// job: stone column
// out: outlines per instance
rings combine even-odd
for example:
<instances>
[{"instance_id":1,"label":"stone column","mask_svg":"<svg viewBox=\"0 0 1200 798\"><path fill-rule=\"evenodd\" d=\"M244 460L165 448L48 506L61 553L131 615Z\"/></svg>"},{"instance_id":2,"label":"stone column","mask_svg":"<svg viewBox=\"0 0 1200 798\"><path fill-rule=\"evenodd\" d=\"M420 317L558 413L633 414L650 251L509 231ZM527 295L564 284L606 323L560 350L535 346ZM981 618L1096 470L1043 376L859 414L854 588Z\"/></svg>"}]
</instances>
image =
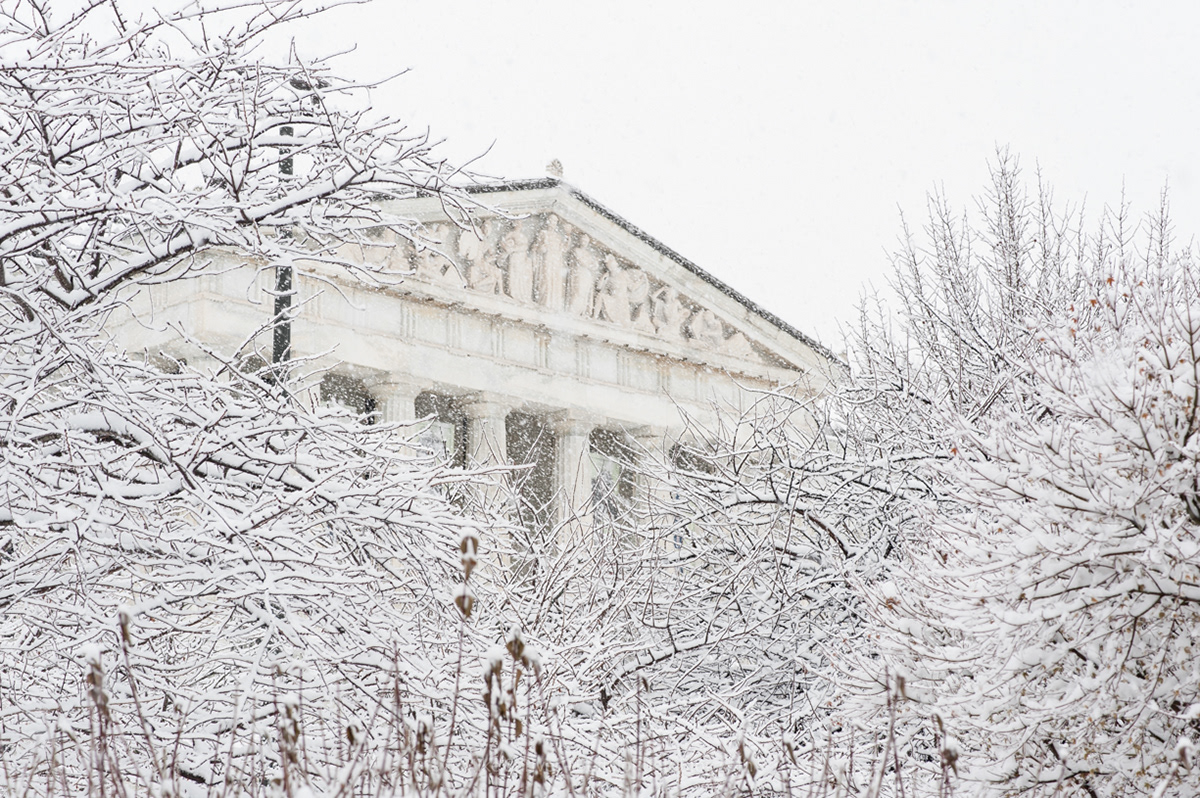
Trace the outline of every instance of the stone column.
<instances>
[{"instance_id":1,"label":"stone column","mask_svg":"<svg viewBox=\"0 0 1200 798\"><path fill-rule=\"evenodd\" d=\"M662 478L668 449L666 428L643 426L630 431L634 442L634 452L637 474L634 501L634 511L645 529L654 530L659 527L664 504L663 500L670 497L664 494L665 483Z\"/></svg>"},{"instance_id":2,"label":"stone column","mask_svg":"<svg viewBox=\"0 0 1200 798\"><path fill-rule=\"evenodd\" d=\"M507 448L506 419L512 408L512 403L491 395L477 395L458 400L458 408L466 415L466 459L468 468L508 465L509 460ZM502 507L512 508L512 477L505 473L492 473L475 480L472 495L486 509L503 512ZM513 541L514 550L518 541Z\"/></svg>"},{"instance_id":3,"label":"stone column","mask_svg":"<svg viewBox=\"0 0 1200 798\"><path fill-rule=\"evenodd\" d=\"M415 407L415 400L422 390L418 385L389 376L367 382L365 385L377 402L377 410L381 422L391 424L406 424L416 420Z\"/></svg>"},{"instance_id":4,"label":"stone column","mask_svg":"<svg viewBox=\"0 0 1200 798\"><path fill-rule=\"evenodd\" d=\"M553 419L557 437L557 475L556 484L559 494L561 518L568 521L572 519L587 520L593 474L589 454L589 435L596 425L595 419L573 411L566 411Z\"/></svg>"},{"instance_id":5,"label":"stone column","mask_svg":"<svg viewBox=\"0 0 1200 798\"><path fill-rule=\"evenodd\" d=\"M643 484L648 482L648 477L657 472L664 463L667 456L667 431L663 428L646 426L633 429L630 434L634 442L634 454L636 461L635 465L638 475L640 491Z\"/></svg>"},{"instance_id":6,"label":"stone column","mask_svg":"<svg viewBox=\"0 0 1200 798\"><path fill-rule=\"evenodd\" d=\"M657 460L661 460L665 456L667 431L663 428L648 426L634 428L629 434L635 442L635 455L638 459L639 469L647 462L652 463Z\"/></svg>"},{"instance_id":7,"label":"stone column","mask_svg":"<svg viewBox=\"0 0 1200 798\"><path fill-rule=\"evenodd\" d=\"M469 465L501 465L508 463L506 431L506 419L512 408L512 403L492 395L481 395L474 398L462 401L460 405L467 417L467 456Z\"/></svg>"}]
</instances>

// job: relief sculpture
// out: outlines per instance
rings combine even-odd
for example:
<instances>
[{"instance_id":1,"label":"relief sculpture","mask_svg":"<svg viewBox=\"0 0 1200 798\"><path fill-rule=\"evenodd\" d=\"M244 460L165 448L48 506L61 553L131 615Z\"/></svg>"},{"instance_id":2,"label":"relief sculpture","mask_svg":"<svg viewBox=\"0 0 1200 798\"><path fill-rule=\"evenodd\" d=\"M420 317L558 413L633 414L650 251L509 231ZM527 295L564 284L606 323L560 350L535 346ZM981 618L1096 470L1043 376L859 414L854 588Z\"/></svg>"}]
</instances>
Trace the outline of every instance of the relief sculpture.
<instances>
[{"instance_id":1,"label":"relief sculpture","mask_svg":"<svg viewBox=\"0 0 1200 798\"><path fill-rule=\"evenodd\" d=\"M663 288L655 295L653 313L653 319L656 332L661 336L672 341L680 341L684 339L683 326L688 316L688 311L681 301L677 292L668 286Z\"/></svg>"},{"instance_id":2,"label":"relief sculpture","mask_svg":"<svg viewBox=\"0 0 1200 798\"><path fill-rule=\"evenodd\" d=\"M534 274L541 279L535 285L535 291L539 299L540 303L554 310L563 308L563 289L565 270L564 256L567 240L561 229L558 217L554 214L547 214L544 225L537 235L534 246L535 253L538 263Z\"/></svg>"},{"instance_id":3,"label":"relief sculpture","mask_svg":"<svg viewBox=\"0 0 1200 798\"><path fill-rule=\"evenodd\" d=\"M508 295L516 301L527 304L532 303L534 299L535 265L530 252L530 240L524 223L518 221L510 231L503 238L503 249L506 254L507 273L506 278Z\"/></svg>"},{"instance_id":4,"label":"relief sculpture","mask_svg":"<svg viewBox=\"0 0 1200 798\"><path fill-rule=\"evenodd\" d=\"M597 298L597 317L624 326L630 322L630 296L628 272L620 266L617 260L611 253L604 258L605 271L600 283Z\"/></svg>"},{"instance_id":5,"label":"relief sculpture","mask_svg":"<svg viewBox=\"0 0 1200 798\"><path fill-rule=\"evenodd\" d=\"M735 331L726 339L722 347L721 351L727 354L738 358L757 361L759 359L751 344L743 333Z\"/></svg>"},{"instance_id":6,"label":"relief sculpture","mask_svg":"<svg viewBox=\"0 0 1200 798\"><path fill-rule=\"evenodd\" d=\"M481 226L479 236L469 231L461 231L459 239L458 250L468 269L467 276L468 284L472 289L488 295L496 294L503 278L496 263L496 252L493 243L495 225L492 219L486 219Z\"/></svg>"},{"instance_id":7,"label":"relief sculpture","mask_svg":"<svg viewBox=\"0 0 1200 798\"><path fill-rule=\"evenodd\" d=\"M644 271L632 268L629 272L629 300L632 325L635 330L648 333L654 333L655 329L651 317L651 286L649 278Z\"/></svg>"},{"instance_id":8,"label":"relief sculpture","mask_svg":"<svg viewBox=\"0 0 1200 798\"><path fill-rule=\"evenodd\" d=\"M367 232L370 237L378 240L364 256L370 258L377 247L383 251L380 260L386 271L396 273L403 273L410 270L409 255L411 244L407 238L397 235L393 230L377 228Z\"/></svg>"},{"instance_id":9,"label":"relief sculpture","mask_svg":"<svg viewBox=\"0 0 1200 798\"><path fill-rule=\"evenodd\" d=\"M600 269L600 260L591 247L591 238L586 234L581 234L579 244L571 251L572 265L568 278L567 293L567 310L581 316L592 316L594 312L593 302Z\"/></svg>"},{"instance_id":10,"label":"relief sculpture","mask_svg":"<svg viewBox=\"0 0 1200 798\"><path fill-rule=\"evenodd\" d=\"M448 240L449 228L441 224L433 224L426 227L428 242L418 243L414 258L415 264L415 277L430 282L437 282L442 280L450 264L449 260L434 247L443 247Z\"/></svg>"},{"instance_id":11,"label":"relief sculpture","mask_svg":"<svg viewBox=\"0 0 1200 798\"><path fill-rule=\"evenodd\" d=\"M691 324L691 330L692 338L702 345L711 350L719 350L724 342L724 326L718 317L711 310L705 309L695 315Z\"/></svg>"},{"instance_id":12,"label":"relief sculpture","mask_svg":"<svg viewBox=\"0 0 1200 798\"><path fill-rule=\"evenodd\" d=\"M488 218L480 223L479 234L440 223L429 224L422 240L413 245L396 245L392 258L410 258L418 279L431 283L465 283L472 291L507 297L524 306L543 306L651 335L676 343L685 343L738 358L760 360L746 335L725 324L711 309L700 308L674 288L652 279L646 271L622 262L616 255L599 246L592 238L550 213L513 222ZM455 262L438 252L437 248L459 255Z\"/></svg>"},{"instance_id":13,"label":"relief sculpture","mask_svg":"<svg viewBox=\"0 0 1200 798\"><path fill-rule=\"evenodd\" d=\"M705 309L696 314L693 318L690 326L692 338L699 344L710 350L742 359L759 360L757 354L744 334L734 329L726 336L726 325L710 310Z\"/></svg>"}]
</instances>

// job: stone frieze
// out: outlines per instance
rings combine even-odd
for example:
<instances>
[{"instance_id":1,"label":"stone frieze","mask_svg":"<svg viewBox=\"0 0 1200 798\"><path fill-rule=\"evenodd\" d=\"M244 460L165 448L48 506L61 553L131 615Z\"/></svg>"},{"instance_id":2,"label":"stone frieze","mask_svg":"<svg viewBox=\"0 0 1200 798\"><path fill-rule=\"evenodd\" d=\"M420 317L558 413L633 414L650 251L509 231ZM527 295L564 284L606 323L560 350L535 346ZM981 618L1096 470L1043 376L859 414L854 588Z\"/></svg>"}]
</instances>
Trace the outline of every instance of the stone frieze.
<instances>
[{"instance_id":1,"label":"stone frieze","mask_svg":"<svg viewBox=\"0 0 1200 798\"><path fill-rule=\"evenodd\" d=\"M488 218L480 223L477 234L443 222L426 225L427 246L398 241L389 259L392 264L409 272L411 280L436 293L467 293L498 297L531 310L541 308L628 329L665 340L760 363L762 359L745 335L721 319L717 314L623 259L553 213L544 213L517 220Z\"/></svg>"}]
</instances>

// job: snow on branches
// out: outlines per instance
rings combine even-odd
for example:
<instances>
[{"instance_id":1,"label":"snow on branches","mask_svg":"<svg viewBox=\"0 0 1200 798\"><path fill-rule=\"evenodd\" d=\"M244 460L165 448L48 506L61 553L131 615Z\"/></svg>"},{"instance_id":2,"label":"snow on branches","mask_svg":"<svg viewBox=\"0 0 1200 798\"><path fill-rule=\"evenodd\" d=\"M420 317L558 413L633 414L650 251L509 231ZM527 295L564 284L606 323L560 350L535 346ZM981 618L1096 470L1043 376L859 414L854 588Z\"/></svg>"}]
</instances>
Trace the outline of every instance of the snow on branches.
<instances>
[{"instance_id":1,"label":"snow on branches","mask_svg":"<svg viewBox=\"0 0 1200 798\"><path fill-rule=\"evenodd\" d=\"M227 783L235 790L296 774L289 723L312 733L304 779L321 771L339 784L338 768L369 750L345 734L382 712L392 730L404 728L396 684L401 677L442 698L452 695L453 671L440 666L462 646L450 593L460 578L457 541L476 524L450 505L441 486L464 477L404 446L402 435L374 434L354 421L304 408L271 367L245 374L232 361L215 377L178 367L158 368L117 351L102 328L126 288L204 271L218 252L272 265L335 258L336 248L370 225L408 234L411 225L382 211L381 201L421 191L440 196L453 211L465 201L424 141L393 120L372 121L339 99L347 87L318 65L261 61L254 50L267 32L305 13L293 2L191 4L139 20L116 2L52 3L16 0L0 5L0 566L0 742L7 781L49 793L158 788L177 795L183 783Z\"/></svg>"},{"instance_id":2,"label":"snow on branches","mask_svg":"<svg viewBox=\"0 0 1200 798\"><path fill-rule=\"evenodd\" d=\"M1100 794L1151 793L1169 769L1179 737L1195 737L1196 728L1184 715L1200 701L1196 651L1200 640L1200 517L1195 508L1200 469L1197 406L1200 389L1200 296L1193 263L1185 261L1117 271L1104 294L1087 301L1089 312L1068 308L1058 326L1035 331L1041 344L1021 374L1035 414L1003 412L974 429L963 429L960 453L947 467L956 470L962 510L931 520L937 559L921 561L946 589L919 591L926 608L916 619L923 628L909 637L920 656L914 671L943 682L929 687L931 699L963 738L981 742L972 758L987 778L1027 786L1073 780Z\"/></svg>"},{"instance_id":3,"label":"snow on branches","mask_svg":"<svg viewBox=\"0 0 1200 798\"><path fill-rule=\"evenodd\" d=\"M0 123L4 144L0 173L0 287L45 294L64 307L79 307L127 282L161 278L167 271L201 267L213 247L232 247L244 256L287 265L294 258L333 258L336 247L369 227L391 225L402 236L411 228L381 210L380 200L425 192L442 196L450 212L462 211L462 196L444 189L452 170L432 155L426 135L410 133L402 123L354 108L352 88L320 65L298 61L274 64L255 55L265 34L304 13L294 2L192 4L148 18L133 18L115 2L46 5L32 0L15 0L0 12Z\"/></svg>"},{"instance_id":4,"label":"snow on branches","mask_svg":"<svg viewBox=\"0 0 1200 798\"><path fill-rule=\"evenodd\" d=\"M1100 235L1084 238L1056 215L1044 215L1048 198L1030 203L1017 193L1012 163L1001 163L997 181L1011 225L959 236L974 247L972 258L938 238L938 269L918 266L903 272L909 339L880 338L905 356L882 359L862 383L893 392L888 404L925 417L926 423L903 439L909 454L903 470L919 475L926 488L914 493L901 556L888 579L869 588L880 648L877 660L860 662L861 673L873 673L885 696L901 690L912 722L905 732L914 766L938 761L931 732L936 727L955 741L955 771L974 792L1046 794L1068 787L1088 795L1191 794L1197 777L1180 760L1180 742L1195 739L1200 690L1197 630L1200 624L1200 515L1196 511L1200 446L1200 286L1190 251L1171 252L1166 211L1145 224L1149 235L1134 248L1124 210L1105 218ZM955 310L920 293L922 279L960 285L980 275L1001 278L985 286L973 304ZM1063 268L1031 267L1049 251ZM920 376L907 382L901 400L894 389L903 374ZM943 215L935 218L936 230L950 229Z\"/></svg>"}]
</instances>

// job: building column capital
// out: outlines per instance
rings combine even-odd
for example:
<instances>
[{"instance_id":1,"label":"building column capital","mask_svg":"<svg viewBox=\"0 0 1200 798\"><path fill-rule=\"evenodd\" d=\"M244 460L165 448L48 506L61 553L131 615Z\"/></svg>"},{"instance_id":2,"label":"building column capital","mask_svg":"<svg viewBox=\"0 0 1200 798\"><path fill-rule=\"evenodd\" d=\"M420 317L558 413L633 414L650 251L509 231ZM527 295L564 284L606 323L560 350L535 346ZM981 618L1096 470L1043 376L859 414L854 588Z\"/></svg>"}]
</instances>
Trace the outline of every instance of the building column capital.
<instances>
[{"instance_id":1,"label":"building column capital","mask_svg":"<svg viewBox=\"0 0 1200 798\"><path fill-rule=\"evenodd\" d=\"M475 392L457 398L457 405L470 417L487 417L506 416L518 406L518 401L510 397L489 392Z\"/></svg>"},{"instance_id":2,"label":"building column capital","mask_svg":"<svg viewBox=\"0 0 1200 798\"><path fill-rule=\"evenodd\" d=\"M636 444L641 453L659 454L665 451L668 434L666 428L648 425L629 428L626 433Z\"/></svg>"},{"instance_id":3,"label":"building column capital","mask_svg":"<svg viewBox=\"0 0 1200 798\"><path fill-rule=\"evenodd\" d=\"M396 424L408 424L417 420L415 405L416 397L424 390L418 384L394 374L381 374L363 378L363 385L375 398L380 409L380 416L383 423Z\"/></svg>"},{"instance_id":4,"label":"building column capital","mask_svg":"<svg viewBox=\"0 0 1200 798\"><path fill-rule=\"evenodd\" d=\"M580 435L587 436L596 428L602 426L602 419L593 414L573 409L553 411L545 416L548 424L559 436Z\"/></svg>"},{"instance_id":5,"label":"building column capital","mask_svg":"<svg viewBox=\"0 0 1200 798\"><path fill-rule=\"evenodd\" d=\"M468 462L473 465L500 465L508 462L506 427L507 418L517 403L507 397L489 393L477 393L458 399L458 406L467 418L467 452Z\"/></svg>"}]
</instances>

